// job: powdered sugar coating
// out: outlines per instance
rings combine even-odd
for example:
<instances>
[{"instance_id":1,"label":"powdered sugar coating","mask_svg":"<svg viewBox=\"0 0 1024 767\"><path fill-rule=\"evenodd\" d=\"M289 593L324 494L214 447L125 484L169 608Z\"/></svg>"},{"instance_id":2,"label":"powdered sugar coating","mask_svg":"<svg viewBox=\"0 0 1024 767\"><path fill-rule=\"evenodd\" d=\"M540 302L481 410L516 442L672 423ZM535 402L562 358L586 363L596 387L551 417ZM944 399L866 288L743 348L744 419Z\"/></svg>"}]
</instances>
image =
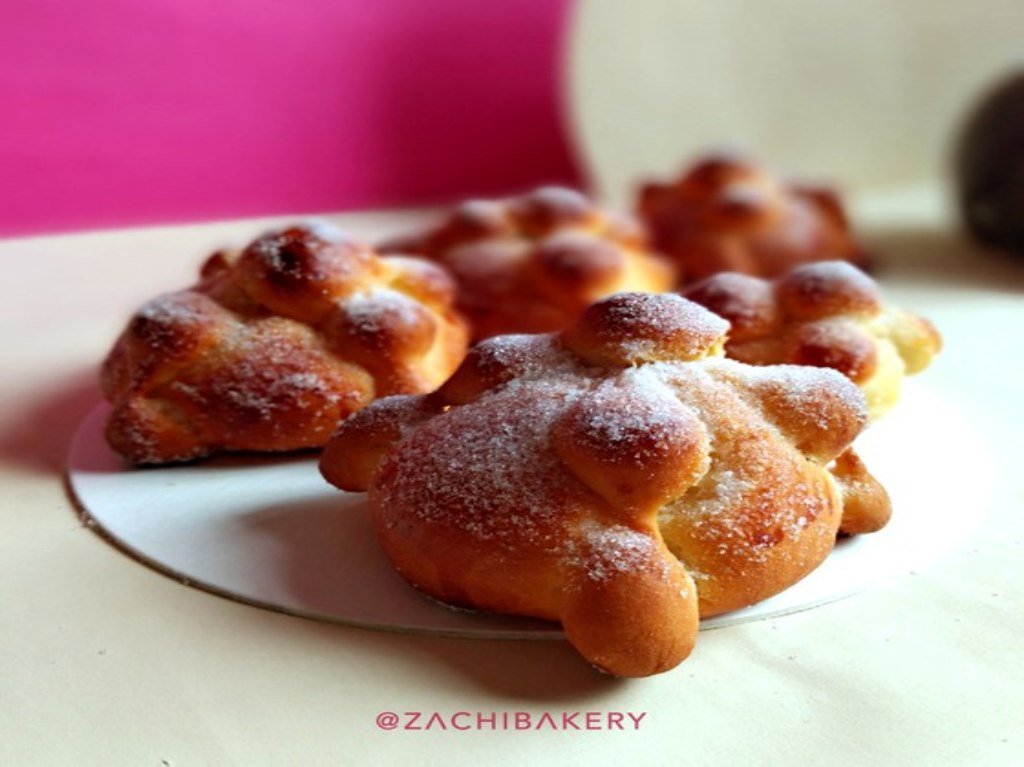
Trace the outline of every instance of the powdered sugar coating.
<instances>
[{"instance_id":1,"label":"powdered sugar coating","mask_svg":"<svg viewBox=\"0 0 1024 767\"><path fill-rule=\"evenodd\" d=\"M246 424L261 423L276 434L289 427L286 419L298 409L305 411L307 417L317 420L335 409L345 394L329 376L312 372L304 367L289 345L271 342L260 344L260 363L241 356L235 364L221 369L212 376L204 376L196 382L187 378L168 383L169 390L202 409L227 405L239 422Z\"/></svg>"},{"instance_id":2,"label":"powdered sugar coating","mask_svg":"<svg viewBox=\"0 0 1024 767\"><path fill-rule=\"evenodd\" d=\"M401 292L388 288L377 288L354 294L346 298L341 306L348 319L360 330L367 333L377 333L383 331L386 325L393 324L400 326L412 326L421 322L425 311L421 303Z\"/></svg>"},{"instance_id":3,"label":"powdered sugar coating","mask_svg":"<svg viewBox=\"0 0 1024 767\"><path fill-rule=\"evenodd\" d=\"M870 317L878 314L882 309L881 293L877 285L865 272L843 261L827 261L798 266L779 278L776 284L776 291L780 305L787 314L799 319L814 319L842 314Z\"/></svg>"},{"instance_id":4,"label":"powdered sugar coating","mask_svg":"<svg viewBox=\"0 0 1024 767\"><path fill-rule=\"evenodd\" d=\"M586 425L586 438L615 446L634 443L638 437L642 436L655 442L660 442L667 438L677 421L673 416L678 402L664 386L658 389L615 386L604 386L597 389L596 403L600 406L602 397L608 400L613 398L618 402L626 401L628 408L617 407L612 418L595 409Z\"/></svg>"},{"instance_id":5,"label":"powdered sugar coating","mask_svg":"<svg viewBox=\"0 0 1024 767\"><path fill-rule=\"evenodd\" d=\"M560 378L568 376L586 376L579 359L565 350L557 336L553 334L535 335L513 335L499 336L480 342L473 350L489 365L499 366L507 380L514 378L523 381L535 380L541 378Z\"/></svg>"},{"instance_id":6,"label":"powdered sugar coating","mask_svg":"<svg viewBox=\"0 0 1024 767\"><path fill-rule=\"evenodd\" d=\"M631 365L662 360L691 360L718 353L729 326L726 321L692 302L673 294L618 293L588 309L577 324L565 332L565 341L572 350L584 358L597 364Z\"/></svg>"},{"instance_id":7,"label":"powdered sugar coating","mask_svg":"<svg viewBox=\"0 0 1024 767\"><path fill-rule=\"evenodd\" d=\"M606 581L620 575L627 575L646 572L663 581L669 580L670 565L660 554L657 541L651 536L621 525L602 526L584 521L579 527L580 537L568 539L564 554L564 566L582 571L588 580L596 582Z\"/></svg>"},{"instance_id":8,"label":"powdered sugar coating","mask_svg":"<svg viewBox=\"0 0 1024 767\"><path fill-rule=\"evenodd\" d=\"M186 292L180 292L163 295L149 301L140 308L133 319L133 332L147 343L153 353L179 354L194 343L196 334L202 334L211 322L221 321L224 314L214 302L202 296Z\"/></svg>"},{"instance_id":9,"label":"powdered sugar coating","mask_svg":"<svg viewBox=\"0 0 1024 767\"><path fill-rule=\"evenodd\" d=\"M377 498L386 525L397 524L409 509L419 521L451 531L464 531L479 541L487 541L513 548L527 544L553 549L559 547L558 519L565 514L564 500L584 492L576 479L562 470L549 442L552 424L585 388L561 382L532 387L512 384L479 401L443 412L413 432L386 458L381 473L390 477Z\"/></svg>"},{"instance_id":10,"label":"powdered sugar coating","mask_svg":"<svg viewBox=\"0 0 1024 767\"><path fill-rule=\"evenodd\" d=\"M653 471L655 462L701 436L692 433L697 417L694 411L682 404L677 394L658 376L644 374L646 367L630 368L597 384L588 394L583 418L576 421L572 436L596 455L605 455L618 461ZM672 472L683 473L683 466L674 466Z\"/></svg>"}]
</instances>

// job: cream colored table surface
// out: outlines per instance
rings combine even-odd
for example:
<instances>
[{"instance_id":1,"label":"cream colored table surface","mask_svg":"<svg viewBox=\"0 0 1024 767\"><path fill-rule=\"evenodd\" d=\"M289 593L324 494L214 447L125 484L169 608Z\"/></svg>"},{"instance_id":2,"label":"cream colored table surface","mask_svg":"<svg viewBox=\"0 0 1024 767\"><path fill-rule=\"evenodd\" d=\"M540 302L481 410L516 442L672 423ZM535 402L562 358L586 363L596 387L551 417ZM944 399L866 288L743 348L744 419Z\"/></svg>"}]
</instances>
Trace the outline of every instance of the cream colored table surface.
<instances>
[{"instance_id":1,"label":"cream colored table surface","mask_svg":"<svg viewBox=\"0 0 1024 767\"><path fill-rule=\"evenodd\" d=\"M963 516L985 515L981 525L938 563L837 603L782 618L704 632L691 659L672 672L647 680L619 681L595 674L565 643L461 640L382 633L314 622L245 606L187 587L130 559L81 523L61 481L66 445L76 425L97 400L96 366L134 306L157 292L187 284L207 249L258 233L264 221L17 240L0 243L4 271L0 350L0 765L350 765L361 764L1010 765L1024 762L1024 718L1020 570L1024 485L1020 431L1024 424L1024 264L983 256L944 234L933 206L917 197L862 206L859 220L872 222L871 238L885 253L881 278L891 298L932 317L946 337L946 350L921 381L968 414L1001 464L990 508L963 508ZM520 712L630 712L644 716L638 731L381 731L374 722L382 711L496 714ZM360 234L385 231L391 218L338 219ZM971 484L974 477L933 476L936 483ZM943 441L943 423L919 438Z\"/></svg>"}]
</instances>

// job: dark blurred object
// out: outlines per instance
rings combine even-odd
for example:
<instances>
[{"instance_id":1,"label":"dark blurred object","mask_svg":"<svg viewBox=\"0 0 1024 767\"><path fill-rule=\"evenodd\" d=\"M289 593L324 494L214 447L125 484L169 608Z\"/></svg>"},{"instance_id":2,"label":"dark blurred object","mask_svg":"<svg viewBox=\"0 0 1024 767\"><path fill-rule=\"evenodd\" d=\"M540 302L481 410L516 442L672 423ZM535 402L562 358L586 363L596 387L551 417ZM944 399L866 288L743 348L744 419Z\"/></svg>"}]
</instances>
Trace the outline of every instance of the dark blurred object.
<instances>
[{"instance_id":1,"label":"dark blurred object","mask_svg":"<svg viewBox=\"0 0 1024 767\"><path fill-rule=\"evenodd\" d=\"M954 177L958 201L965 225L972 236L983 243L1024 255L1024 70L1020 70L999 83L985 95L970 114L956 147Z\"/></svg>"}]
</instances>

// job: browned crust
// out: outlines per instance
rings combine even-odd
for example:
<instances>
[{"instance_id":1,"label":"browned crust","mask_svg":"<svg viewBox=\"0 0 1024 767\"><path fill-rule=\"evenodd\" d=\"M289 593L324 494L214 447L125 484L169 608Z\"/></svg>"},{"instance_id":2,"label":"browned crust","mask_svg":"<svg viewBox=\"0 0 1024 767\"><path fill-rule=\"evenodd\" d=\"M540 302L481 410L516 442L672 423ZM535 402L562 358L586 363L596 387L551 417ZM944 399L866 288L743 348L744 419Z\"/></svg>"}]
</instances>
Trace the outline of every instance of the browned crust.
<instances>
[{"instance_id":1,"label":"browned crust","mask_svg":"<svg viewBox=\"0 0 1024 767\"><path fill-rule=\"evenodd\" d=\"M865 273L845 262L835 261L800 265L772 280L730 272L719 273L686 288L682 294L728 320L731 327L725 351L729 357L755 365L794 364L835 369L862 387L867 394L873 417L881 415L898 397L902 376L924 370L941 347L941 339L935 327L927 320L885 305L878 285Z\"/></svg>"},{"instance_id":2,"label":"browned crust","mask_svg":"<svg viewBox=\"0 0 1024 767\"><path fill-rule=\"evenodd\" d=\"M674 273L667 262L649 252L640 228L636 221L601 209L577 191L556 187L542 187L524 195L497 200L473 200L458 206L439 227L423 234L395 240L381 246L385 252L420 254L441 263L456 277L459 309L471 320L475 340L511 333L540 333L559 330L570 324L591 303L614 293L625 291L665 291L674 283Z\"/></svg>"},{"instance_id":3,"label":"browned crust","mask_svg":"<svg viewBox=\"0 0 1024 767\"><path fill-rule=\"evenodd\" d=\"M814 569L830 553L844 515L845 487L857 505L876 504L869 474L844 455L867 420L863 397L853 384L834 371L794 366L752 367L720 357L726 324L711 313L676 296L619 295L594 304L577 324L559 335L499 337L476 346L449 382L433 395L383 399L342 424L322 456L321 471L328 480L346 490L368 490L378 537L397 570L414 586L449 604L562 621L570 641L591 663L620 676L642 676L667 670L682 661L694 646L698 617L743 607L779 592ZM841 482L828 469L834 460Z\"/></svg>"},{"instance_id":4,"label":"browned crust","mask_svg":"<svg viewBox=\"0 0 1024 767\"><path fill-rule=\"evenodd\" d=\"M158 297L137 311L105 360L101 377L105 395L114 407L105 432L112 447L131 463L149 464L192 459L220 451L280 451L323 446L339 421L382 395L431 391L460 363L467 346L467 329L453 307L454 287L444 271L425 260L379 257L364 245L321 228L296 226L262 235L240 253L217 252L202 266L200 282L191 289Z\"/></svg>"},{"instance_id":5,"label":"browned crust","mask_svg":"<svg viewBox=\"0 0 1024 767\"><path fill-rule=\"evenodd\" d=\"M784 182L742 157L716 153L698 161L673 182L644 184L638 195L637 212L649 228L654 248L672 259L680 271L680 284L691 284L718 272L731 271L763 277L774 277L799 264L816 261L842 259L863 267L869 263L866 254L853 236L839 198L831 189Z\"/></svg>"}]
</instances>

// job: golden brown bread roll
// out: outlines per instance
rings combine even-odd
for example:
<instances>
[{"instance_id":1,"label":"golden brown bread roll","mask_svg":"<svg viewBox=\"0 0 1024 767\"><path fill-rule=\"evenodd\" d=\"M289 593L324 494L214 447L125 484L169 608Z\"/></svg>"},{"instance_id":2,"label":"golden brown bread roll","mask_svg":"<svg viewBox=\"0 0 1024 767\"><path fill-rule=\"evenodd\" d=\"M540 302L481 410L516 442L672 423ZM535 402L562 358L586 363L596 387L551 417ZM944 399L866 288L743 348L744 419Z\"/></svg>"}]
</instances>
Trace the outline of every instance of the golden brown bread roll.
<instances>
[{"instance_id":1,"label":"golden brown bread roll","mask_svg":"<svg viewBox=\"0 0 1024 767\"><path fill-rule=\"evenodd\" d=\"M856 506L855 530L877 529L888 519L889 499L848 447L867 421L863 396L851 382L832 370L793 366L755 367L721 357L726 321L676 295L618 294L590 307L577 324L560 334L504 336L480 342L446 384L432 395L388 397L343 422L320 458L324 478L346 491L368 490L374 525L382 546L400 574L427 594L448 604L560 621L570 642L595 666L619 676L643 676L671 669L686 657L694 644L699 618L746 606L779 592L816 568L832 549L843 522L847 487ZM843 461L839 478L828 469L835 460Z\"/></svg>"},{"instance_id":2,"label":"golden brown bread roll","mask_svg":"<svg viewBox=\"0 0 1024 767\"><path fill-rule=\"evenodd\" d=\"M105 431L112 448L133 464L153 464L192 459L220 451L283 451L323 446L339 421L381 395L430 391L446 379L466 354L468 332L464 322L453 309L454 286L443 270L426 260L378 256L365 246L327 228L297 226L263 235L239 253L217 252L207 260L195 287L153 299L136 313L102 365L102 387L113 408Z\"/></svg>"},{"instance_id":3,"label":"golden brown bread roll","mask_svg":"<svg viewBox=\"0 0 1024 767\"><path fill-rule=\"evenodd\" d=\"M774 277L803 262L844 259L863 267L868 262L865 253L853 237L839 198L829 189L783 182L746 160L726 155L714 155L704 158L671 184L649 183L641 188L637 206L639 215L648 226L654 248L674 261L680 272L680 284L691 284L718 272L732 271L763 277Z\"/></svg>"},{"instance_id":4,"label":"golden brown bread roll","mask_svg":"<svg viewBox=\"0 0 1024 767\"><path fill-rule=\"evenodd\" d=\"M499 334L549 332L568 326L591 302L620 291L665 291L674 284L674 273L668 263L647 251L641 230L635 221L600 209L577 191L545 186L522 196L499 200L473 200L458 207L440 227L423 235L394 241L381 246L385 252L413 253L431 258L446 267L458 281L458 306L470 320L475 341Z\"/></svg>"},{"instance_id":5,"label":"golden brown bread roll","mask_svg":"<svg viewBox=\"0 0 1024 767\"><path fill-rule=\"evenodd\" d=\"M717 274L684 290L682 294L728 320L731 326L726 346L726 356L751 364L768 365L784 363L833 368L847 376L865 392L872 419L883 415L899 398L903 376L924 370L941 347L941 337L930 321L885 305L878 285L868 276L848 263L836 261L802 265L772 281L730 272Z\"/></svg>"}]
</instances>

